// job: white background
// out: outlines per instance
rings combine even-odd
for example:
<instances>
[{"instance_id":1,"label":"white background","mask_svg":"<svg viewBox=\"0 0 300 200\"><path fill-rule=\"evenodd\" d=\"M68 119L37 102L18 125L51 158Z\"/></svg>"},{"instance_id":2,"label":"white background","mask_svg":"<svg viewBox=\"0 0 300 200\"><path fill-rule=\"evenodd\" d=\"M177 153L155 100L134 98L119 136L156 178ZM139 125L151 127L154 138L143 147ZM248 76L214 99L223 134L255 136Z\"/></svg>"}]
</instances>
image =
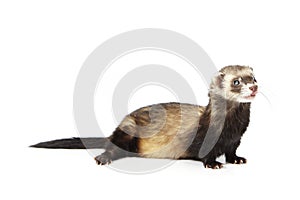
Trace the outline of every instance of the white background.
<instances>
[{"instance_id":1,"label":"white background","mask_svg":"<svg viewBox=\"0 0 300 200\"><path fill-rule=\"evenodd\" d=\"M296 1L210 1L205 3L200 1L129 1L60 1L43 2L39 1L9 1L0 3L0 87L1 179L0 199L125 199L206 199L238 199L271 198L299 199L298 183L299 177L299 160L298 155L299 127L299 74L297 69L300 65L299 53L300 41L299 21L300 17L299 7ZM42 141L59 138L78 136L73 120L72 103L74 84L82 63L95 48L110 37L129 30L148 27L169 29L183 34L195 41L207 52L218 68L231 64L249 65L254 68L261 90L267 97L260 94L252 106L251 124L237 153L248 158L249 164L241 166L227 165L221 170L212 170L204 169L201 163L189 161L178 161L170 167L159 172L143 175L132 175L120 173L105 167L97 166L89 154L82 150L52 150L30 149L29 145ZM148 103L155 91L154 87L136 93L130 102L129 110ZM161 98L153 98L153 103L175 99L169 92L159 89ZM112 131L115 127L110 112L102 112L110 125L106 128ZM205 98L207 94L206 87L197 94Z\"/></svg>"}]
</instances>

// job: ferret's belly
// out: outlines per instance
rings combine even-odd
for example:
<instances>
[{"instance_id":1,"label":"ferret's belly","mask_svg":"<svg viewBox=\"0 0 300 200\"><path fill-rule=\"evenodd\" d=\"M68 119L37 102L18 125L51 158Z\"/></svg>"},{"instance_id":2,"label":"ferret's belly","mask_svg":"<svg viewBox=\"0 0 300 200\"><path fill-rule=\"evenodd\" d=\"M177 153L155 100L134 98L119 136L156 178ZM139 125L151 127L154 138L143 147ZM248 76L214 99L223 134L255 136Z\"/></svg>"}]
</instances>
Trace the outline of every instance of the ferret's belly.
<instances>
[{"instance_id":1,"label":"ferret's belly","mask_svg":"<svg viewBox=\"0 0 300 200\"><path fill-rule=\"evenodd\" d=\"M138 109L126 117L121 123L119 127L125 132L130 135L138 138L138 152L142 157L161 158L168 158L177 159L183 155L192 142L196 134L200 118L203 113L205 108L197 105L173 103L168 103L164 104L158 104Z\"/></svg>"}]
</instances>

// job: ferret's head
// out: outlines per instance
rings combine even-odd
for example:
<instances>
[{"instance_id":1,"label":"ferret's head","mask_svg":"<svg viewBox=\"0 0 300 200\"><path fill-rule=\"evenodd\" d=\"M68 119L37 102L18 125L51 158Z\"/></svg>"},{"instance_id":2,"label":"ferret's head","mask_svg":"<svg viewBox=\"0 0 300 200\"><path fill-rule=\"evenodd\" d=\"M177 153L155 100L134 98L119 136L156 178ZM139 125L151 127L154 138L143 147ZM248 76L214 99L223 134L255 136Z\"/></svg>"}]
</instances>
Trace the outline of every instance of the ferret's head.
<instances>
[{"instance_id":1,"label":"ferret's head","mask_svg":"<svg viewBox=\"0 0 300 200\"><path fill-rule=\"evenodd\" d=\"M210 86L210 93L209 91L210 96L214 94L220 95L226 99L229 100L243 103L247 102L251 102L255 97L258 89L257 82L255 78L253 73L253 69L247 66L233 65L235 66L226 66L220 70L218 75L214 77Z\"/></svg>"}]
</instances>

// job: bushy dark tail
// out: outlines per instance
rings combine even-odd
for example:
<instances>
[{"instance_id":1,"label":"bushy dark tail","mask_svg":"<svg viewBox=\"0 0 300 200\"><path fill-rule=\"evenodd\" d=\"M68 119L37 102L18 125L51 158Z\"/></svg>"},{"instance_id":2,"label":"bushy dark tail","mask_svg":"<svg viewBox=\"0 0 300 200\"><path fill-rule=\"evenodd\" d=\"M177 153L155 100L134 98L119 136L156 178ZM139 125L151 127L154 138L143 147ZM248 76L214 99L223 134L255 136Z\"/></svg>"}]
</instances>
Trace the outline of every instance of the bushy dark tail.
<instances>
[{"instance_id":1,"label":"bushy dark tail","mask_svg":"<svg viewBox=\"0 0 300 200\"><path fill-rule=\"evenodd\" d=\"M34 145L29 146L31 147L40 148L61 149L98 149L105 148L105 146L108 140L107 138L69 138L67 139L63 139L55 140L44 142L39 143Z\"/></svg>"}]
</instances>

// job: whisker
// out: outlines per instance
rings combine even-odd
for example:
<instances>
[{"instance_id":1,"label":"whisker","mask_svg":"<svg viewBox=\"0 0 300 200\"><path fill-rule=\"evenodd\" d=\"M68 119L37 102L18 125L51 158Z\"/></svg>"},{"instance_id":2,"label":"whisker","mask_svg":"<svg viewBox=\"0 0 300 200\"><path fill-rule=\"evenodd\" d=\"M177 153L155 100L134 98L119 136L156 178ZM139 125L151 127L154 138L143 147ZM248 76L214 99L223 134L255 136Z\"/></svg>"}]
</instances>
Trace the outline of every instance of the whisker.
<instances>
[{"instance_id":1,"label":"whisker","mask_svg":"<svg viewBox=\"0 0 300 200\"><path fill-rule=\"evenodd\" d=\"M261 91L257 92L260 94L266 99L272 109L272 104L270 100L266 94Z\"/></svg>"}]
</instances>

